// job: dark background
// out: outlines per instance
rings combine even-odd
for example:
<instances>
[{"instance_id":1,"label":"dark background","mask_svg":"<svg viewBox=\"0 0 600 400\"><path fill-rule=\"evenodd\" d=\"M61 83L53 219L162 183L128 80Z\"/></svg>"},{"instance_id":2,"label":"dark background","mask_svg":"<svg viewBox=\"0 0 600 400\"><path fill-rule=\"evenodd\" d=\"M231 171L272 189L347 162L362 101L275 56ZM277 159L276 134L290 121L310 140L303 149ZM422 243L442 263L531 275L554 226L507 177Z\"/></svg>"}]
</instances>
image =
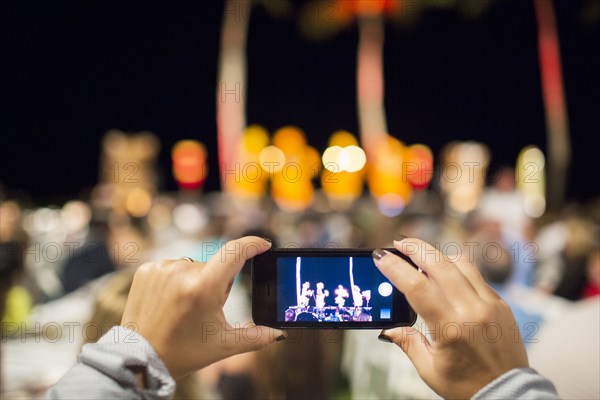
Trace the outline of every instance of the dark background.
<instances>
[{"instance_id":1,"label":"dark background","mask_svg":"<svg viewBox=\"0 0 600 400\"><path fill-rule=\"evenodd\" d=\"M181 138L197 138L209 148L210 168L207 190L218 190L215 111L217 60L223 5L217 1L193 1L151 4L39 1L25 2L11 8L15 15L8 23L5 63L11 68L5 75L8 96L0 147L0 180L11 193L27 194L36 202L59 202L79 195L97 182L100 139L107 130L115 128L130 132L149 130L159 135L163 146L159 157L163 190L176 189L170 171L170 147ZM513 164L521 147L533 143L545 149L545 128L538 63L536 22L531 1L505 0L496 2L478 19L464 19L456 9L428 11L414 29L387 23L385 49L386 107L390 133L408 143L425 142L437 153L442 145L452 140L478 140L491 146L494 165ZM331 132L343 128L357 133L355 76L357 33L356 25L320 42L307 39L300 33L295 18L275 19L261 7L253 8L248 45L248 122L266 126L272 132L283 125L294 124L305 130L311 144L322 151ZM598 113L600 80L600 24L584 12L589 1L556 0L556 7L573 150L568 196L572 200L586 200L597 194Z\"/></svg>"}]
</instances>

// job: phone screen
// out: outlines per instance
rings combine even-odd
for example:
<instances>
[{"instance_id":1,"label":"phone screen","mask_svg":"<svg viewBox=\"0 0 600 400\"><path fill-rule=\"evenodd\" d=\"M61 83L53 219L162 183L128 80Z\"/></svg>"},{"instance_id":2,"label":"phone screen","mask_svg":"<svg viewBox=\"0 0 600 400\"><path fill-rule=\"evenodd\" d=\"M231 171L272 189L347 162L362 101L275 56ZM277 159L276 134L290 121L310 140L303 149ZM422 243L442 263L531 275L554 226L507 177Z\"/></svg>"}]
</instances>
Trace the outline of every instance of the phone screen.
<instances>
[{"instance_id":1,"label":"phone screen","mask_svg":"<svg viewBox=\"0 0 600 400\"><path fill-rule=\"evenodd\" d=\"M374 265L372 257L298 257L278 257L277 262L277 321L282 322L302 321L323 322L357 322L388 321L392 319L393 305L393 286Z\"/></svg>"},{"instance_id":2,"label":"phone screen","mask_svg":"<svg viewBox=\"0 0 600 400\"><path fill-rule=\"evenodd\" d=\"M416 315L404 297L375 266L370 250L356 249L275 249L254 258L252 262L253 290L252 310L254 321L259 324L277 327L336 328L380 328L413 325Z\"/></svg>"}]
</instances>

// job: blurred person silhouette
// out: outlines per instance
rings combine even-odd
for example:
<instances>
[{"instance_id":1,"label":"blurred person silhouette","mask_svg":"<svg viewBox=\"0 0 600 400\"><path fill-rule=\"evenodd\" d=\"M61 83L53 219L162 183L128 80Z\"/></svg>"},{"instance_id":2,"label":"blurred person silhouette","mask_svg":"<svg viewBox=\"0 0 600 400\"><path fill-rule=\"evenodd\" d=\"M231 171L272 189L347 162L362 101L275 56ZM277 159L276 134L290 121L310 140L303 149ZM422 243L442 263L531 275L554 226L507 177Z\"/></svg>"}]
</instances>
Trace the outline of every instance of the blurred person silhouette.
<instances>
[{"instance_id":1,"label":"blurred person silhouette","mask_svg":"<svg viewBox=\"0 0 600 400\"><path fill-rule=\"evenodd\" d=\"M596 247L589 255L587 261L586 275L587 281L583 291L583 299L589 298L600 295L600 247Z\"/></svg>"},{"instance_id":2,"label":"blurred person silhouette","mask_svg":"<svg viewBox=\"0 0 600 400\"><path fill-rule=\"evenodd\" d=\"M90 231L83 244L77 247L67 259L62 269L60 277L65 293L69 293L102 276L124 267L139 263L139 254L145 251L148 233L141 218L121 217L108 222L96 221L91 224Z\"/></svg>"},{"instance_id":3,"label":"blurred person silhouette","mask_svg":"<svg viewBox=\"0 0 600 400\"><path fill-rule=\"evenodd\" d=\"M527 249L527 244L530 239L532 228L532 221L525 211L525 204L523 195L516 188L515 170L511 167L506 166L498 168L489 178L491 186L486 189L478 203L476 212L480 218L497 223L503 242L515 252L520 254L514 260L514 269L510 278L512 282L527 286L534 286L533 276L534 263L528 262L526 257L519 256Z\"/></svg>"},{"instance_id":4,"label":"blurred person silhouette","mask_svg":"<svg viewBox=\"0 0 600 400\"><path fill-rule=\"evenodd\" d=\"M565 250L564 254L565 270L561 280L560 280L554 294L570 300L579 300L583 298L595 296L600 293L599 284L599 280L600 268L598 258L598 248L592 250L587 254L570 254Z\"/></svg>"},{"instance_id":5,"label":"blurred person silhouette","mask_svg":"<svg viewBox=\"0 0 600 400\"><path fill-rule=\"evenodd\" d=\"M26 248L28 239L26 235L21 228L21 209L18 203L14 201L2 201L0 205L0 311L0 320L19 324L24 321L32 305L32 298L28 291L23 285L24 274L23 253Z\"/></svg>"},{"instance_id":6,"label":"blurred person silhouette","mask_svg":"<svg viewBox=\"0 0 600 400\"><path fill-rule=\"evenodd\" d=\"M160 142L157 136L150 132L140 132L130 135L115 128L106 132L102 139L99 166L99 183L92 189L90 199L93 218L87 237L78 245L62 267L60 278L64 293L69 293L105 274L112 272L126 264L134 261L137 253L144 250L145 234L144 218L148 213L157 190L156 160L160 147Z\"/></svg>"},{"instance_id":7,"label":"blurred person silhouette","mask_svg":"<svg viewBox=\"0 0 600 400\"><path fill-rule=\"evenodd\" d=\"M16 202L0 201L0 320L2 324L1 331L3 342L8 333L4 326L6 322L18 324L25 320L31 306L31 299L26 290L16 285L21 275L24 271L22 255L22 250L26 245L26 238L19 228L19 216L20 208ZM0 374L0 392L3 392L2 374ZM2 355L0 342L0 364Z\"/></svg>"},{"instance_id":8,"label":"blurred person silhouette","mask_svg":"<svg viewBox=\"0 0 600 400\"><path fill-rule=\"evenodd\" d=\"M494 220L500 223L503 233L518 238L522 238L526 236L527 229L531 222L525 211L523 195L516 188L515 168L507 166L500 167L487 178L491 185L486 189L481 198L477 207L478 210L481 215Z\"/></svg>"},{"instance_id":9,"label":"blurred person silhouette","mask_svg":"<svg viewBox=\"0 0 600 400\"><path fill-rule=\"evenodd\" d=\"M469 256L477 267L485 280L510 306L514 315L520 332L526 344L533 342L541 324L558 316L566 305L562 299L540 291L532 287L517 283L511 277L521 257L521 264L528 263L533 264L533 257L527 254L509 250L497 221L483 219L480 215L474 214L467 225L472 233L466 242L470 243L474 250ZM465 250L466 255L469 250Z\"/></svg>"},{"instance_id":10,"label":"blurred person silhouette","mask_svg":"<svg viewBox=\"0 0 600 400\"><path fill-rule=\"evenodd\" d=\"M21 242L12 242L0 242L0 275L0 308L2 312L0 316L0 322L20 325L26 321L34 304L34 300L29 289L30 285L26 283L26 275L20 250L24 244Z\"/></svg>"},{"instance_id":11,"label":"blurred person silhouette","mask_svg":"<svg viewBox=\"0 0 600 400\"><path fill-rule=\"evenodd\" d=\"M513 283L509 280L514 268L513 254L497 241L498 237L489 232L481 232L468 240L472 243L476 242L479 248L494 248L493 252L476 251L474 263L478 267L483 278L509 305L515 318L517 325L526 345L535 340L535 335L546 318L551 318L559 313L563 304L552 296L540 293L532 288Z\"/></svg>"},{"instance_id":12,"label":"blurred person silhouette","mask_svg":"<svg viewBox=\"0 0 600 400\"><path fill-rule=\"evenodd\" d=\"M25 263L25 255L31 240L23 229L22 224L22 210L20 205L17 201L9 200L0 203L0 244L1 248L0 253L0 312L2 316L0 320L20 325L27 320L34 304L39 296L39 292L32 276L32 272L27 270Z\"/></svg>"},{"instance_id":13,"label":"blurred person silhouette","mask_svg":"<svg viewBox=\"0 0 600 400\"><path fill-rule=\"evenodd\" d=\"M85 398L172 398L176 385L174 380L233 355L256 350L286 338L285 332L272 328L256 326L232 327L225 318L223 310L233 280L247 260L269 249L272 243L257 237L246 237L226 243L207 263L195 262L189 258L146 263L137 269L127 300L120 326L114 327L97 342L84 346L78 362L45 396L50 399ZM434 331L428 338L411 326L381 331L380 340L394 343L403 349L425 382L443 398L558 398L552 383L530 368L522 341L509 335L502 335L494 342L485 339L485 327L492 322L503 330L513 326L515 321L510 309L484 281L474 265L462 259L454 263L443 257L433 246L416 239L394 241L395 248L410 257L426 273L421 273L401 258L380 248L373 252L374 263L405 296L430 329L438 324L452 323L459 327L470 327L471 333L452 338ZM288 362L279 369L291 380L301 375L306 370L291 371L295 366ZM215 334L206 335L209 326ZM125 326L136 326L134 331Z\"/></svg>"},{"instance_id":14,"label":"blurred person silhouette","mask_svg":"<svg viewBox=\"0 0 600 400\"><path fill-rule=\"evenodd\" d=\"M90 231L84 243L72 252L72 256L68 257L60 273L60 280L62 284L64 293L69 293L83 286L87 283L105 274L115 271L116 267L116 261L109 250L110 236L109 228L107 224L103 222L95 222L90 225Z\"/></svg>"},{"instance_id":15,"label":"blurred person silhouette","mask_svg":"<svg viewBox=\"0 0 600 400\"><path fill-rule=\"evenodd\" d=\"M585 283L585 268L586 259L598 240L594 231L598 227L590 220L590 216L577 205L571 204L563 210L558 220L541 228L536 238L536 242L539 246L538 265L535 271L536 287L547 292L572 300L581 298Z\"/></svg>"}]
</instances>

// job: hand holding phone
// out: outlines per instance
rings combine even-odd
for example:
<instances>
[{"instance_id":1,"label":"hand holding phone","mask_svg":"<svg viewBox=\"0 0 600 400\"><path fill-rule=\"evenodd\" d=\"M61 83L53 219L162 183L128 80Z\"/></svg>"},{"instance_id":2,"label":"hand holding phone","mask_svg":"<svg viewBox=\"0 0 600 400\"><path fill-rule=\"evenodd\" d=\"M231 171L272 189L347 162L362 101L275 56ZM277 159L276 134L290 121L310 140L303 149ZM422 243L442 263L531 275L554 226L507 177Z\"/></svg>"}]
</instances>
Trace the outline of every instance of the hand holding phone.
<instances>
[{"instance_id":1,"label":"hand holding phone","mask_svg":"<svg viewBox=\"0 0 600 400\"><path fill-rule=\"evenodd\" d=\"M260 325L283 328L356 329L374 329L413 325L417 316L404 297L376 267L372 255L372 250L356 249L274 249L252 258L252 312L254 322ZM399 255L398 251L389 249Z\"/></svg>"},{"instance_id":2,"label":"hand holding phone","mask_svg":"<svg viewBox=\"0 0 600 400\"><path fill-rule=\"evenodd\" d=\"M215 362L239 353L257 350L273 342L284 338L284 332L251 324L231 326L226 320L223 309L234 279L247 259L270 248L271 244L262 238L250 236L227 242L206 263L195 262L189 258L159 261L146 263L137 269L120 325L134 329L147 340L166 366L173 378L177 379Z\"/></svg>"},{"instance_id":3,"label":"hand holding phone","mask_svg":"<svg viewBox=\"0 0 600 400\"><path fill-rule=\"evenodd\" d=\"M494 290L486 284L477 268L465 258L452 261L426 242L416 239L404 239L393 243L402 254L408 255L425 273L419 273L402 258L383 250L376 250L374 254L376 265L404 294L425 322L430 339L416 329L409 327L385 330L380 334L380 339L395 343L403 349L425 382L443 398L470 398L486 385L512 369L528 367L527 354L510 308ZM511 397L508 391L503 397Z\"/></svg>"}]
</instances>

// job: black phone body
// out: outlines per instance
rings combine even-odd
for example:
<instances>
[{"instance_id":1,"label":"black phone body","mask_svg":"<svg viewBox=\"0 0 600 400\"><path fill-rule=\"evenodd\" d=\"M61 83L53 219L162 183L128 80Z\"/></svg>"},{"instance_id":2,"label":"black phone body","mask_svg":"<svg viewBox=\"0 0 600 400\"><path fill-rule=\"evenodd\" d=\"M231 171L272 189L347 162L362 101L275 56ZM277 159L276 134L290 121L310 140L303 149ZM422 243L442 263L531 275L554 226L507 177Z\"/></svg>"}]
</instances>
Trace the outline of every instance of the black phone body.
<instances>
[{"instance_id":1,"label":"black phone body","mask_svg":"<svg viewBox=\"0 0 600 400\"><path fill-rule=\"evenodd\" d=\"M373 262L372 250L360 249L301 249L282 248L270 250L252 259L252 316L256 324L279 328L356 329L379 329L413 325L416 320L416 314L405 298L378 269ZM395 249L387 250L402 257L414 265L407 256L401 254Z\"/></svg>"}]
</instances>

